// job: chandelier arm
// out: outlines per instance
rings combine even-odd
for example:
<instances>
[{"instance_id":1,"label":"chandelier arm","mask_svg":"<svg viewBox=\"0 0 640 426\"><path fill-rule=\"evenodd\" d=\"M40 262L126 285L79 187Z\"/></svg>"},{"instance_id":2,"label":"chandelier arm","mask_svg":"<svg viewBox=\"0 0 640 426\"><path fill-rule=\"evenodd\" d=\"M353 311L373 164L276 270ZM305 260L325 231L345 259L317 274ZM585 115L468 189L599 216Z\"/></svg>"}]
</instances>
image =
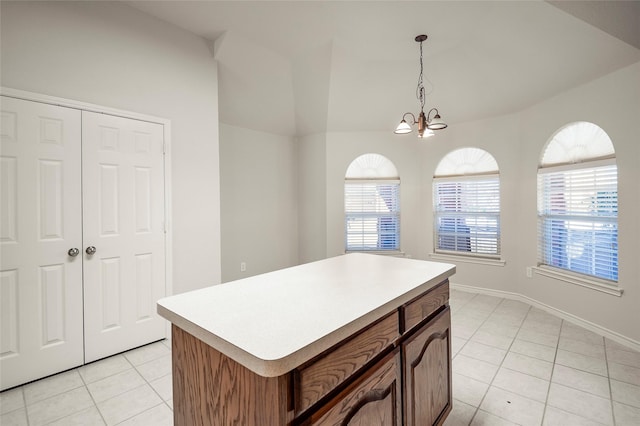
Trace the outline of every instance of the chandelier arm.
<instances>
[{"instance_id":1,"label":"chandelier arm","mask_svg":"<svg viewBox=\"0 0 640 426\"><path fill-rule=\"evenodd\" d=\"M435 108L431 108L427 114L427 121L430 122L431 120L431 114L434 110L435 111L435 115L439 115L437 108L433 107Z\"/></svg>"},{"instance_id":2,"label":"chandelier arm","mask_svg":"<svg viewBox=\"0 0 640 426\"><path fill-rule=\"evenodd\" d=\"M413 121L413 122L409 124L414 125L418 122L414 114L410 112L407 112L403 114L403 116L402 120L406 121L407 114L408 115L410 115Z\"/></svg>"}]
</instances>

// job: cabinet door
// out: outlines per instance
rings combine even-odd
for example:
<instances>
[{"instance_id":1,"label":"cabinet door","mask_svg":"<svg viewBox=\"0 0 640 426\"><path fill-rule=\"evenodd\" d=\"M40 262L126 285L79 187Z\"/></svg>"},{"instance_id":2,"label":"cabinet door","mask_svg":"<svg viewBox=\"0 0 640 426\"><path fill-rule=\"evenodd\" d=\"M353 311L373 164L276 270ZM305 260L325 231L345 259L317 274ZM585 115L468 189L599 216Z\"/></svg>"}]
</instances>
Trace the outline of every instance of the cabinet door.
<instances>
[{"instance_id":1,"label":"cabinet door","mask_svg":"<svg viewBox=\"0 0 640 426\"><path fill-rule=\"evenodd\" d=\"M441 424L452 408L451 387L450 311L448 307L402 344L404 385L405 397L404 405L405 424L409 426L423 426Z\"/></svg>"},{"instance_id":2,"label":"cabinet door","mask_svg":"<svg viewBox=\"0 0 640 426\"><path fill-rule=\"evenodd\" d=\"M95 247L95 253L89 254L84 250L85 362L89 362L166 337L166 322L156 312L156 301L165 295L165 270L163 126L159 124L84 111L82 115L83 195L83 230L84 248Z\"/></svg>"},{"instance_id":3,"label":"cabinet door","mask_svg":"<svg viewBox=\"0 0 640 426\"><path fill-rule=\"evenodd\" d=\"M82 310L82 257L69 249L82 249L81 196L81 116L78 110L2 96L0 179L0 371L0 390L81 365L83 361Z\"/></svg>"},{"instance_id":4,"label":"cabinet door","mask_svg":"<svg viewBox=\"0 0 640 426\"><path fill-rule=\"evenodd\" d=\"M317 414L313 416L310 424L317 425L382 426L402 426L400 370L400 360L399 355L396 351L381 361L367 372L363 376L328 403L325 409L320 409Z\"/></svg>"}]
</instances>

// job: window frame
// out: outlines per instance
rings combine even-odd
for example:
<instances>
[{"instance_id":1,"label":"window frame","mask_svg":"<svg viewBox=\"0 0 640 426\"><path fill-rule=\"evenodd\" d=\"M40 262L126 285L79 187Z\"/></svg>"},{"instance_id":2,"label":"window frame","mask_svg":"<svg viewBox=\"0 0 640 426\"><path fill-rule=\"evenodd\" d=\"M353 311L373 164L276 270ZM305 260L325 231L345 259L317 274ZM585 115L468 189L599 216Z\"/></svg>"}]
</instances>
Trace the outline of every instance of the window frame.
<instances>
[{"instance_id":1,"label":"window frame","mask_svg":"<svg viewBox=\"0 0 640 426\"><path fill-rule=\"evenodd\" d=\"M344 191L344 236L345 252L386 253L390 254L401 253L401 221L400 200L401 182L399 178L345 178ZM364 210L359 212L349 211L347 206L348 202L348 185L374 185L393 186L395 196L392 207L392 211L386 212ZM393 238L394 246L386 249L380 242L380 230L376 234L378 240L375 247L366 248L363 231L363 240L361 246L353 245L349 245L349 235L357 235L356 233L350 234L349 229L349 223L350 219L361 220L368 218L372 219L377 218L378 222L377 226L380 227L380 219L392 217L395 225L395 230Z\"/></svg>"},{"instance_id":2,"label":"window frame","mask_svg":"<svg viewBox=\"0 0 640 426\"><path fill-rule=\"evenodd\" d=\"M621 295L622 291L618 286L619 281L618 204L618 170L615 155L611 155L605 158L599 158L571 164L557 164L539 167L537 174L537 259L538 273L593 288L612 294ZM542 192L550 185L542 182L554 175L559 176L572 174L586 176L593 172L594 176L601 170L611 167L615 168L615 215L597 214L591 214L569 210L551 212L545 212L545 205L553 202L548 198L552 195ZM575 267L560 267L561 260L553 261L554 254L548 252L548 247L553 247L558 238L577 238L578 232L585 234L583 240L589 240L591 246L585 254L585 242L581 246L581 252L577 255L571 256L567 247L568 241L562 245L567 264L570 265L569 257L575 258L588 255L592 256L591 265L593 273L585 272L587 261L575 261ZM606 237L615 244L615 257L611 257L611 264L615 264L615 279L596 274L598 269L602 270L606 264L606 261L597 262L596 258L602 259L602 255L614 250L598 250L597 244L602 246L606 245ZM549 236L543 230L544 223L554 219L558 221L570 221L575 218L575 228L572 233L570 228L562 232L567 236ZM587 190L592 192L590 205L594 205L599 195L599 186L597 182ZM615 237L611 236L612 232L599 232L595 229L598 225L605 229L613 223L615 226ZM563 198L573 200L577 191L568 190L563 192ZM580 230L577 222L590 223L594 230ZM587 191L585 187L581 188L583 193ZM557 256L562 254L559 250Z\"/></svg>"},{"instance_id":3,"label":"window frame","mask_svg":"<svg viewBox=\"0 0 640 426\"><path fill-rule=\"evenodd\" d=\"M466 258L475 263L502 264L503 266L501 250L501 206L500 177L499 172L473 173L471 174L452 176L437 176L433 178L432 186L433 194L433 253L432 257L437 257ZM469 251L457 250L449 250L440 248L439 240L442 234L439 230L439 225L440 219L444 216L450 216L454 218L474 219L491 217L495 218L495 253L484 253L477 250L478 244L477 232L472 232L464 233L469 235ZM463 185L475 181L495 181L496 185L491 189L497 191L497 208L490 212L484 211L447 211L439 209L440 204L438 201L439 194L438 189L439 184L447 182ZM452 237L456 239L456 245L459 236L454 234ZM475 244L471 243L474 235L476 240ZM460 199L456 199L456 204L460 203ZM472 250L473 245L476 245L476 250ZM468 226L466 219L464 226ZM480 262L473 261L475 258Z\"/></svg>"}]
</instances>

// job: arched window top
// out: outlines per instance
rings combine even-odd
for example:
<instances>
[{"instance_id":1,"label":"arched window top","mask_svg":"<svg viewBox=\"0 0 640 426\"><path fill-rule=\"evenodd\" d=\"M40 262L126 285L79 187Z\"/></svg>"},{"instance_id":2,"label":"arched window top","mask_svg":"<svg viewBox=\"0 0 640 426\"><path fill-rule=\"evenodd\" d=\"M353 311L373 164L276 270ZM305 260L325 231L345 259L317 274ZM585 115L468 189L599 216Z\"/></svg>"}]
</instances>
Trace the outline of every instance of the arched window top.
<instances>
[{"instance_id":1,"label":"arched window top","mask_svg":"<svg viewBox=\"0 0 640 426\"><path fill-rule=\"evenodd\" d=\"M486 151L478 148L470 147L455 150L450 152L439 162L433 177L458 176L479 174L498 173L499 170L498 165L494 157Z\"/></svg>"},{"instance_id":2,"label":"arched window top","mask_svg":"<svg viewBox=\"0 0 640 426\"><path fill-rule=\"evenodd\" d=\"M374 153L368 153L358 157L351 162L346 172L346 179L399 179L399 174L394 164L387 157Z\"/></svg>"},{"instance_id":3,"label":"arched window top","mask_svg":"<svg viewBox=\"0 0 640 426\"><path fill-rule=\"evenodd\" d=\"M603 129L593 123L587 122L576 122L567 125L557 131L547 144L542 156L540 163L540 167L546 167L554 165L569 164L578 163L591 160L614 157L615 153L614 147L612 141Z\"/></svg>"}]
</instances>

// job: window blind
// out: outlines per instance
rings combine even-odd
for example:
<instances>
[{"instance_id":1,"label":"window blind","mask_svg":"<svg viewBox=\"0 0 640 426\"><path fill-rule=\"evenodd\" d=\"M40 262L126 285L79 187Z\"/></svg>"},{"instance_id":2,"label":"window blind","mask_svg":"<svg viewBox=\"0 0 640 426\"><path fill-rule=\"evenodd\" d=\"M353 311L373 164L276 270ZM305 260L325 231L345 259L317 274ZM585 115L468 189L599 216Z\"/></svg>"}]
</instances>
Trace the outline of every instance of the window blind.
<instances>
[{"instance_id":1,"label":"window blind","mask_svg":"<svg viewBox=\"0 0 640 426\"><path fill-rule=\"evenodd\" d=\"M435 246L436 252L455 252L459 254L471 254L491 257L500 256L500 192L498 175L485 175L481 176L466 176L450 178L434 178L434 224Z\"/></svg>"},{"instance_id":2,"label":"window blind","mask_svg":"<svg viewBox=\"0 0 640 426\"><path fill-rule=\"evenodd\" d=\"M400 242L399 180L388 181L348 180L345 183L345 231L346 249L352 251L370 251L399 250Z\"/></svg>"},{"instance_id":3,"label":"window blind","mask_svg":"<svg viewBox=\"0 0 640 426\"><path fill-rule=\"evenodd\" d=\"M618 210L617 187L617 166L613 165L566 170L540 169L538 176L538 234L539 242L538 263L613 281L618 280L618 235L617 216Z\"/></svg>"}]
</instances>

